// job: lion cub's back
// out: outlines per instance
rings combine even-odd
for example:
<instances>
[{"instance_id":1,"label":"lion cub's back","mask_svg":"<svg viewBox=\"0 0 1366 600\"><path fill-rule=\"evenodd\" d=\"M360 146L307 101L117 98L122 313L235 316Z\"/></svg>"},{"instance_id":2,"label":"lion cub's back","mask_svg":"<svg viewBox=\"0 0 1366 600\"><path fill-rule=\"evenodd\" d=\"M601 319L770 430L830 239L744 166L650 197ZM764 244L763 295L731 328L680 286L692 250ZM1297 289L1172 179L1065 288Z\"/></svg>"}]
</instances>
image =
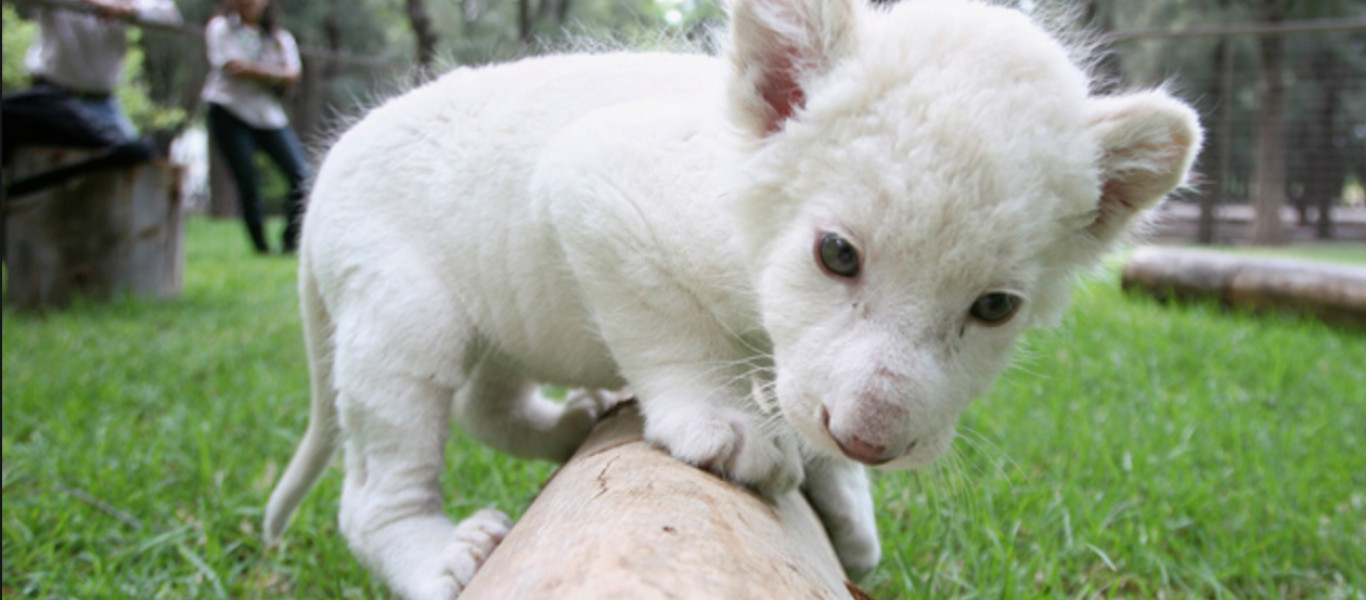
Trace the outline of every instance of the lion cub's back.
<instances>
[{"instance_id":1,"label":"lion cub's back","mask_svg":"<svg viewBox=\"0 0 1366 600\"><path fill-rule=\"evenodd\" d=\"M535 163L540 148L563 127L591 111L621 102L652 99L687 99L718 82L721 66L716 59L697 55L645 54L620 54L547 56L487 67L458 69L379 106L341 137L329 153L319 174L318 201L331 203L331 195L356 196L355 191L371 191L382 197L404 191L435 199L464 188L486 189L487 185L507 186L524 177ZM378 178L388 180L382 185L365 186L364 182ZM402 204L410 209L413 198L409 195Z\"/></svg>"},{"instance_id":2,"label":"lion cub's back","mask_svg":"<svg viewBox=\"0 0 1366 600\"><path fill-rule=\"evenodd\" d=\"M458 212L462 221L506 218L505 211L525 199L526 184L546 142L569 123L595 110L623 102L658 99L688 101L718 94L723 66L717 59L698 55L642 54L556 55L481 68L457 70L377 107L337 141L322 164L310 200L308 221L345 220L334 225L344 230L361 224L368 228L389 224L410 235L437 226Z\"/></svg>"},{"instance_id":3,"label":"lion cub's back","mask_svg":"<svg viewBox=\"0 0 1366 600\"><path fill-rule=\"evenodd\" d=\"M717 59L698 55L609 54L551 56L477 69L459 69L376 108L337 141L320 168L305 217L302 251L305 266L330 304L368 303L378 288L403 281L440 286L430 292L445 294L514 354L552 338L563 348L586 344L586 313L562 278L567 269L554 267L559 251L542 207L533 206L527 189L543 149L558 132L588 114L620 103L659 100L692 103L723 102L724 64ZM585 374L601 370L583 365L568 370ZM560 315L550 323L536 317L543 314Z\"/></svg>"}]
</instances>

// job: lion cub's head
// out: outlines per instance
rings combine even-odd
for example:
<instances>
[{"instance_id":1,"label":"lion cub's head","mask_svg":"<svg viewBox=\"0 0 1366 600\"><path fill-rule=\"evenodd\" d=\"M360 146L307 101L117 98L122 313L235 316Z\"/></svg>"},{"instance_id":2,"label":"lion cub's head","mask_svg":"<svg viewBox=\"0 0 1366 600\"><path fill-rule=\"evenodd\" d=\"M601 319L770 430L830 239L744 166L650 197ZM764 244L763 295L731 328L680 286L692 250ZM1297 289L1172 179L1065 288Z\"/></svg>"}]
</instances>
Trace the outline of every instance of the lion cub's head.
<instances>
[{"instance_id":1,"label":"lion cub's head","mask_svg":"<svg viewBox=\"0 0 1366 600\"><path fill-rule=\"evenodd\" d=\"M1097 259L1146 210L1183 183L1200 144L1201 131L1192 109L1160 91L1112 97L1090 96L1088 74L1071 59L1068 49L1020 12L962 0L909 0L884 13L850 0L736 0L732 12L730 105L732 121L750 140L752 153L735 169L735 196L753 260L764 325L775 347L776 395L784 415L817 450L873 464L913 467L930 463L949 446L959 414L970 399L984 392L1006 365L1016 338L1030 325L1055 320L1062 310L1071 273Z\"/></svg>"}]
</instances>

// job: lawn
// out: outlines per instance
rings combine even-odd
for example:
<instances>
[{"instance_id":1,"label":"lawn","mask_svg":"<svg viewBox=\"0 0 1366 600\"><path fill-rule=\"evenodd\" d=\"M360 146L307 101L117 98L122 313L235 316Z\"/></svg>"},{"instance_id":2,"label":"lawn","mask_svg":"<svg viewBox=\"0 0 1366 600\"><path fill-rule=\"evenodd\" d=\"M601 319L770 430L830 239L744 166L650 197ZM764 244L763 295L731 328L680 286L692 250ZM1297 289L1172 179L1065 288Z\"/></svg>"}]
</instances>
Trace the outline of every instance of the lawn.
<instances>
[{"instance_id":1,"label":"lawn","mask_svg":"<svg viewBox=\"0 0 1366 600\"><path fill-rule=\"evenodd\" d=\"M1078 287L1074 309L1061 328L1031 334L1017 363L990 394L968 408L951 458L923 473L879 473L876 480L885 562L864 585L876 598L1366 598L1366 337L1284 317L1253 318L1204 307L1164 307L1118 293L1113 268ZM3 311L3 596L30 598L386 598L386 592L350 556L333 520L341 476L334 468L306 501L280 548L264 551L257 540L262 503L306 424L307 381L293 288L294 259L252 256L238 224L191 220L184 294L178 301L84 305L40 318ZM491 504L516 515L529 503L552 467L506 459L457 435L448 455L448 510L457 515Z\"/></svg>"}]
</instances>

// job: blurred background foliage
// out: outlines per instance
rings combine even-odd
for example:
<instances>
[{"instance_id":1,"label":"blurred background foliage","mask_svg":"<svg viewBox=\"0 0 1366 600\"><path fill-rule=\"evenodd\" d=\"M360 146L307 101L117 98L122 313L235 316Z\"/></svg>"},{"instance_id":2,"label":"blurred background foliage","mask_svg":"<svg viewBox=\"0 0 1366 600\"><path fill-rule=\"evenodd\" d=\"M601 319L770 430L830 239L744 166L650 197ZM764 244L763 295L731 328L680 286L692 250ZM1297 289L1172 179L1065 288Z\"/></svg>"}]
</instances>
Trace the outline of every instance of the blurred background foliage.
<instances>
[{"instance_id":1,"label":"blurred background foliage","mask_svg":"<svg viewBox=\"0 0 1366 600\"><path fill-rule=\"evenodd\" d=\"M1109 0L1000 0L1026 10L1060 15L1065 27L1090 29L1104 40L1099 69L1114 90L1163 84L1197 105L1210 136L1198 170L1204 176L1199 190L1215 204L1270 204L1257 210L1275 216L1285 204L1298 209L1301 225L1329 205L1349 206L1362 203L1366 164L1366 4L1358 0L1156 0L1148 2ZM724 15L721 0L321 0L279 3L284 24L301 43L306 75L288 98L294 127L309 148L324 149L336 131L377 101L453 67L481 65L545 52L606 48L715 50ZM146 28L134 36L122 98L135 122L167 148L171 140L198 122L200 89L205 72L202 40L192 32ZM7 92L25 84L23 57L34 28L21 17L41 0L4 0L4 85ZM1316 22L1329 29L1288 35L1221 33L1182 37L1171 33L1249 26L1270 28ZM217 9L218 0L178 0L188 30L201 27ZM1259 151L1260 135L1268 132L1273 151ZM1331 237L1333 225L1322 219L1318 237ZM1258 173L1284 172L1282 180L1258 180ZM1258 188L1280 191L1275 195L1259 194Z\"/></svg>"}]
</instances>

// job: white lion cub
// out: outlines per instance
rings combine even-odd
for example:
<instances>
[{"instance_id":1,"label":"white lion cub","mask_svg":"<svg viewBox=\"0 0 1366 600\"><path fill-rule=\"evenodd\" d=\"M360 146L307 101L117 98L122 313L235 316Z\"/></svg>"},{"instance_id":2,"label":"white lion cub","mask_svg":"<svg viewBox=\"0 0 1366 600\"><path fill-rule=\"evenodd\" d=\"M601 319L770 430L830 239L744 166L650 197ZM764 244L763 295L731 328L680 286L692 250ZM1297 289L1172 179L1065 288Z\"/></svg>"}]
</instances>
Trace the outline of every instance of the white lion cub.
<instances>
[{"instance_id":1,"label":"white lion cub","mask_svg":"<svg viewBox=\"0 0 1366 600\"><path fill-rule=\"evenodd\" d=\"M1067 49L1021 13L968 0L908 0L887 11L866 8L861 0L733 0L728 48L723 57L655 54L567 55L452 73L377 108L339 140L321 167L305 223L299 279L313 390L310 429L267 507L265 534L275 540L337 446L346 456L339 525L355 553L405 599L438 600L456 596L509 527L505 516L485 510L454 524L444 513L438 482L451 419L470 435L512 454L563 461L584 437L603 406L600 393L580 393L563 405L538 396L539 381L599 390L630 386L641 402L647 438L679 458L770 494L804 485L851 573L870 570L880 557L864 465L910 468L931 463L949 447L958 413L1000 373L1021 330L1059 317L1072 273L1097 259L1141 213L1184 182L1202 136L1193 110L1160 91L1097 98Z\"/></svg>"}]
</instances>

